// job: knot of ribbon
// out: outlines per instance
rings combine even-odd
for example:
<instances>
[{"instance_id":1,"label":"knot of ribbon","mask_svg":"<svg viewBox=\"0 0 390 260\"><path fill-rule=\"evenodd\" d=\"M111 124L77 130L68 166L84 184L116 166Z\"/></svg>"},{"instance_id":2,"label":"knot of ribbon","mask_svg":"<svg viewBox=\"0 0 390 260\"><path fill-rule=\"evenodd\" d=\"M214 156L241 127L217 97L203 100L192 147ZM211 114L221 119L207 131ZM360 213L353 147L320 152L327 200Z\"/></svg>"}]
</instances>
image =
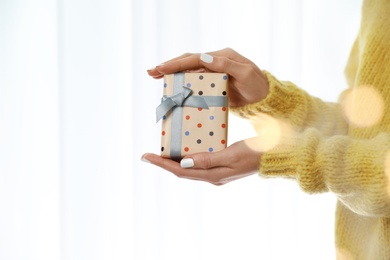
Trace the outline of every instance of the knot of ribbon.
<instances>
[{"instance_id":1,"label":"knot of ribbon","mask_svg":"<svg viewBox=\"0 0 390 260\"><path fill-rule=\"evenodd\" d=\"M192 96L192 90L188 88L183 86L181 91L178 93L174 95L169 97L167 96L163 96L161 103L157 108L156 111L156 122L157 122L172 109L175 107L181 107L185 106L203 108L203 109L207 109L209 108L204 98L199 96Z\"/></svg>"}]
</instances>

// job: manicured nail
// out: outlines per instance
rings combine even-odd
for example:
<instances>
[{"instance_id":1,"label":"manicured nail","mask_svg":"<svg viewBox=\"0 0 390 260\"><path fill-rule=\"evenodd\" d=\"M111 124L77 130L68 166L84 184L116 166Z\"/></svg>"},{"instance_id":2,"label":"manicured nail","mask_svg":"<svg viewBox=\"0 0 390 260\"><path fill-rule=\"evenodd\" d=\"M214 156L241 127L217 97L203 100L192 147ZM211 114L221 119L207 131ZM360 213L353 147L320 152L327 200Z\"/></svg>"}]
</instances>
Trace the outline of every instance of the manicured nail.
<instances>
[{"instance_id":1,"label":"manicured nail","mask_svg":"<svg viewBox=\"0 0 390 260\"><path fill-rule=\"evenodd\" d=\"M141 161L148 163L152 163L150 161L143 157L141 157Z\"/></svg>"},{"instance_id":2,"label":"manicured nail","mask_svg":"<svg viewBox=\"0 0 390 260\"><path fill-rule=\"evenodd\" d=\"M202 53L200 56L200 58L203 62L210 63L213 61L213 56L209 55L205 53Z\"/></svg>"},{"instance_id":3,"label":"manicured nail","mask_svg":"<svg viewBox=\"0 0 390 260\"><path fill-rule=\"evenodd\" d=\"M149 71L150 71L156 68L156 66L152 67L146 70Z\"/></svg>"},{"instance_id":4,"label":"manicured nail","mask_svg":"<svg viewBox=\"0 0 390 260\"><path fill-rule=\"evenodd\" d=\"M159 67L164 65L166 64L162 63L158 65L155 67Z\"/></svg>"},{"instance_id":5,"label":"manicured nail","mask_svg":"<svg viewBox=\"0 0 390 260\"><path fill-rule=\"evenodd\" d=\"M187 159L182 159L180 163L180 166L183 168L192 168L194 166L194 162L192 158L185 158Z\"/></svg>"}]
</instances>

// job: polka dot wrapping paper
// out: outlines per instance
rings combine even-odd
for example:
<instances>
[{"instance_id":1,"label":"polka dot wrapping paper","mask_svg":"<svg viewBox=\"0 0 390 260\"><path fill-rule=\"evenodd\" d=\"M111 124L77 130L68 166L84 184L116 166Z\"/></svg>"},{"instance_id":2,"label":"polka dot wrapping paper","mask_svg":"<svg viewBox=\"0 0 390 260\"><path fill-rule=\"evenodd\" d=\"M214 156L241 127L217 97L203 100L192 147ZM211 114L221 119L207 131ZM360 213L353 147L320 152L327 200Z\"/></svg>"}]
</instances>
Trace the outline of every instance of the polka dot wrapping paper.
<instances>
[{"instance_id":1,"label":"polka dot wrapping paper","mask_svg":"<svg viewBox=\"0 0 390 260\"><path fill-rule=\"evenodd\" d=\"M164 82L163 93L165 98L173 97L183 87L190 90L190 97L184 101L182 106L175 106L166 113L162 118L161 145L161 156L177 160L187 155L200 152L216 152L226 148L227 144L228 122L228 76L223 73L178 73L164 76ZM199 97L206 102L208 108L186 105L193 99L199 99Z\"/></svg>"}]
</instances>

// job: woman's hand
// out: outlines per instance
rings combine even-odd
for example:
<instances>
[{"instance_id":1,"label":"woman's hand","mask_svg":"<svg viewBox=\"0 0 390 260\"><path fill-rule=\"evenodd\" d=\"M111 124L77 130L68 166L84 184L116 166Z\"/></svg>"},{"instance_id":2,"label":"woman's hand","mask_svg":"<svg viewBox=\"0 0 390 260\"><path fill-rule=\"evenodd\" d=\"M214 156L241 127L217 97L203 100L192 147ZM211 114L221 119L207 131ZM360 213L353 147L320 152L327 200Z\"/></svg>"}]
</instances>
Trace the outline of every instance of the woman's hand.
<instances>
[{"instance_id":1,"label":"woman's hand","mask_svg":"<svg viewBox=\"0 0 390 260\"><path fill-rule=\"evenodd\" d=\"M230 106L235 107L242 106L260 101L268 95L269 89L268 80L259 68L252 62L231 49L227 48L222 50L205 54L196 54L188 53L168 61L148 70L148 74L154 78L160 79L165 74L170 74L181 71L190 71L194 72L205 71L210 71L223 73L227 73L229 76L229 92Z\"/></svg>"},{"instance_id":2,"label":"woman's hand","mask_svg":"<svg viewBox=\"0 0 390 260\"><path fill-rule=\"evenodd\" d=\"M193 54L189 53L173 59L148 70L149 75L157 79L161 78L166 74L170 74L181 71L192 72L200 72L209 71L229 74L229 105L232 107L242 106L260 101L268 95L269 90L269 86L267 78L257 66L252 62L231 49L227 48L222 50L205 54ZM236 143L221 151L213 153L199 153L187 156L180 163L157 155L148 153L142 156L142 160L149 162L175 174L179 177L205 181L217 185L221 185L234 180L253 174L258 170L260 161L260 152L251 149L247 144L251 142L251 138Z\"/></svg>"},{"instance_id":3,"label":"woman's hand","mask_svg":"<svg viewBox=\"0 0 390 260\"><path fill-rule=\"evenodd\" d=\"M215 185L222 185L234 180L254 174L259 169L260 156L260 152L251 149L246 143L251 143L252 139L247 139L233 144L225 149L221 151L213 153L199 153L188 156L182 159L181 163L153 154L147 153L142 156L142 160L153 164L173 173L178 177L209 182Z\"/></svg>"}]
</instances>

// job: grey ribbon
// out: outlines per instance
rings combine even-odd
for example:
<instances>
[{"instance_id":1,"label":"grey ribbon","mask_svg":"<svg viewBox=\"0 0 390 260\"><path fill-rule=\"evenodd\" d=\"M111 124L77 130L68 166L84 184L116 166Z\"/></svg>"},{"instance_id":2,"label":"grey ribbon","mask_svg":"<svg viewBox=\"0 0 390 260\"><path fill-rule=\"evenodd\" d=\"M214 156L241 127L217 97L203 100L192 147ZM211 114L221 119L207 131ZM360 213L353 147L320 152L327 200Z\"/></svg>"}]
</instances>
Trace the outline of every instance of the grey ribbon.
<instances>
[{"instance_id":1,"label":"grey ribbon","mask_svg":"<svg viewBox=\"0 0 390 260\"><path fill-rule=\"evenodd\" d=\"M191 96L191 95L193 91L190 89L186 87L182 86L182 88L180 92L170 97L168 96L163 96L161 103L157 108L156 111L156 122L157 122L172 109L175 107L189 106L190 107L197 107L207 109L209 108L204 98L199 96Z\"/></svg>"},{"instance_id":2,"label":"grey ribbon","mask_svg":"<svg viewBox=\"0 0 390 260\"><path fill-rule=\"evenodd\" d=\"M172 118L171 129L170 146L171 144L170 153L170 158L177 161L181 159L182 123L182 108L187 106L192 107L197 107L207 109L210 107L218 107L227 106L227 96L192 96L192 90L188 88L184 87L185 80L184 73L175 73L174 77L173 90L173 95L169 97L170 96L163 96L161 104L157 108L156 112L157 122L168 112L172 109Z\"/></svg>"}]
</instances>

